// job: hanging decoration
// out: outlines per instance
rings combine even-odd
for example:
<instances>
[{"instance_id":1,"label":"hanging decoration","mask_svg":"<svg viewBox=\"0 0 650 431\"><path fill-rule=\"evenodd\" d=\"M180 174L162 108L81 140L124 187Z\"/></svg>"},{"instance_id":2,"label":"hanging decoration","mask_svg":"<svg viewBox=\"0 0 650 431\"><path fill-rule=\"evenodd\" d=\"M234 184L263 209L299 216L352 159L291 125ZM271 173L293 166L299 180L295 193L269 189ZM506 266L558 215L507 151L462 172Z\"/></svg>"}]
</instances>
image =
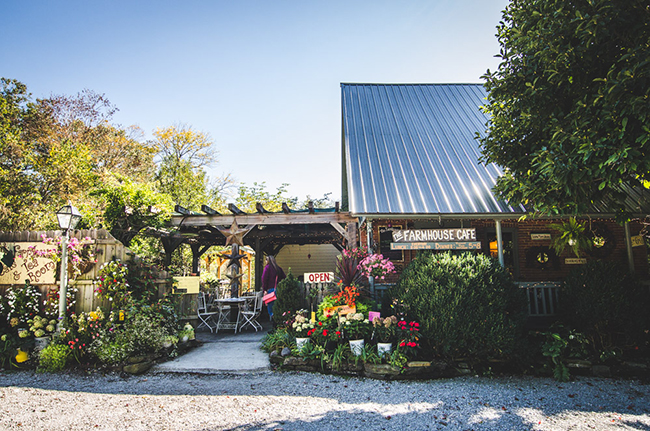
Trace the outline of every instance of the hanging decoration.
<instances>
[{"instance_id":1,"label":"hanging decoration","mask_svg":"<svg viewBox=\"0 0 650 431\"><path fill-rule=\"evenodd\" d=\"M240 228L237 223L236 219L234 219L233 223L229 229L218 228L221 233L226 237L226 246L233 244L234 245L244 246L243 237L253 228Z\"/></svg>"}]
</instances>

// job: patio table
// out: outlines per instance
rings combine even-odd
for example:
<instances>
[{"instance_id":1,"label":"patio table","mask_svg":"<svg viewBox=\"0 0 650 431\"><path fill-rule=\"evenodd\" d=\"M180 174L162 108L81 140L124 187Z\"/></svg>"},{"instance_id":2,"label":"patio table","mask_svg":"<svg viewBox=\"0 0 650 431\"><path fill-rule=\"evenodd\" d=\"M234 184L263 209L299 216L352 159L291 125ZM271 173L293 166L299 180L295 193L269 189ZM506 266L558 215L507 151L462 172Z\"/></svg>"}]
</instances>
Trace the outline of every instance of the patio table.
<instances>
[{"instance_id":1,"label":"patio table","mask_svg":"<svg viewBox=\"0 0 650 431\"><path fill-rule=\"evenodd\" d=\"M219 298L214 300L212 305L219 309L219 316L217 323L216 332L218 333L219 329L234 329L235 334L237 332L240 319L240 312L243 305L249 298L244 297L237 297L235 298ZM229 317L229 313L223 313L223 306L227 306L225 305L236 306L237 308L237 318L235 322L230 321Z\"/></svg>"}]
</instances>

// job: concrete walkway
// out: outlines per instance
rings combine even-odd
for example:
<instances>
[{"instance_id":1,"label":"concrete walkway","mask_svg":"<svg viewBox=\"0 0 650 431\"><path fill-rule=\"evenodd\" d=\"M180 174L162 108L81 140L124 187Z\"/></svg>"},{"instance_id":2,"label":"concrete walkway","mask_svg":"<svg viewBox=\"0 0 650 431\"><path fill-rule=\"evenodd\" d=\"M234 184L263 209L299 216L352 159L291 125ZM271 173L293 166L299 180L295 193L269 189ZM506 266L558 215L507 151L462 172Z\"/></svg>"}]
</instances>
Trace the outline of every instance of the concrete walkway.
<instances>
[{"instance_id":1,"label":"concrete walkway","mask_svg":"<svg viewBox=\"0 0 650 431\"><path fill-rule=\"evenodd\" d=\"M202 345L171 361L156 365L151 371L156 372L195 373L215 374L222 373L234 374L256 372L268 370L270 366L268 355L260 349L262 339L271 328L270 322L262 322L264 329L257 332L249 328L240 333L234 334L232 330L223 330L216 334L201 330L196 332L196 338Z\"/></svg>"}]
</instances>

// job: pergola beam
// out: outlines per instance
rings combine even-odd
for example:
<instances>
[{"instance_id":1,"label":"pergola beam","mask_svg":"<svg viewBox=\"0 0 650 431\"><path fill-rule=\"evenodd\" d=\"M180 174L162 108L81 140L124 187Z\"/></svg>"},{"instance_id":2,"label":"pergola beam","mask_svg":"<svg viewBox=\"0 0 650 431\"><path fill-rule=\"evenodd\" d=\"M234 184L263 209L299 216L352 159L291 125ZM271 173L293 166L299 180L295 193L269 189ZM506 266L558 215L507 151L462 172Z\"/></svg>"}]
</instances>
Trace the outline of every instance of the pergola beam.
<instances>
[{"instance_id":1,"label":"pergola beam","mask_svg":"<svg viewBox=\"0 0 650 431\"><path fill-rule=\"evenodd\" d=\"M272 213L270 214L215 215L206 215L196 214L187 216L172 216L170 225L175 227L206 226L230 226L236 218L238 225L283 225L316 224L345 223L357 222L357 218L352 216L348 213L316 213L312 214L304 213L290 214Z\"/></svg>"}]
</instances>

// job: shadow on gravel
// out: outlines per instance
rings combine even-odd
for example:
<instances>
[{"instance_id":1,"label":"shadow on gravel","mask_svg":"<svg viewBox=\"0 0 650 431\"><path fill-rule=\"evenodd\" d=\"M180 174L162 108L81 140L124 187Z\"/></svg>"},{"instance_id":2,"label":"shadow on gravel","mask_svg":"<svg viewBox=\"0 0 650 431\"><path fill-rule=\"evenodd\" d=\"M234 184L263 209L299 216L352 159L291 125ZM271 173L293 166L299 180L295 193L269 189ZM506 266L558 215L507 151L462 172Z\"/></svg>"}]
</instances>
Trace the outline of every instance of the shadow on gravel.
<instances>
[{"instance_id":1,"label":"shadow on gravel","mask_svg":"<svg viewBox=\"0 0 650 431\"><path fill-rule=\"evenodd\" d=\"M242 416L241 426L226 429L215 420L214 427L195 428L203 430L276 430L343 429L429 429L488 430L567 429L580 424L579 429L618 427L642 430L650 430L650 386L633 381L586 378L567 383L558 383L550 379L529 377L483 378L469 377L427 381L386 381L294 372L269 372L241 375L154 374L137 377L123 377L115 375L36 374L31 372L0 373L0 387L27 388L91 394L155 396L171 396L172 402L183 403L190 397L199 397L202 404L214 402L232 404ZM276 414L273 406L286 413ZM310 410L310 401L319 407ZM287 412L287 405L294 409Z\"/></svg>"}]
</instances>

